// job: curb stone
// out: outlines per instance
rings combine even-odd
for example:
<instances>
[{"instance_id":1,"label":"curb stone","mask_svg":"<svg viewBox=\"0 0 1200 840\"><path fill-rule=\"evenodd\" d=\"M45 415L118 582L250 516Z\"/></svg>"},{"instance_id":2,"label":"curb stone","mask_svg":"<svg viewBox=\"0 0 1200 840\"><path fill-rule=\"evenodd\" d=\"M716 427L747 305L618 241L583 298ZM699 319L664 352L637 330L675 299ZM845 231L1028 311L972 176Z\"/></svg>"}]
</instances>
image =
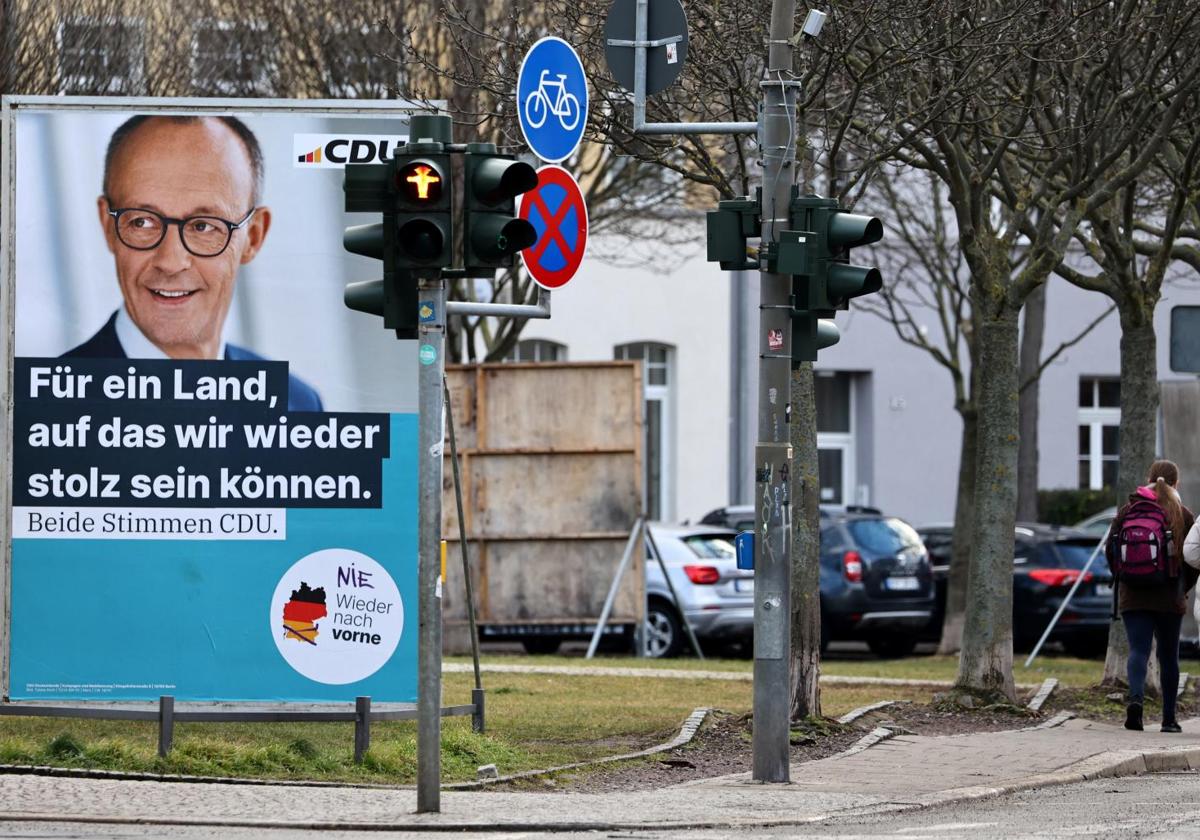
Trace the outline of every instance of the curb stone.
<instances>
[{"instance_id":1,"label":"curb stone","mask_svg":"<svg viewBox=\"0 0 1200 840\"><path fill-rule=\"evenodd\" d=\"M872 712L895 705L903 701L886 700L856 708L836 719L837 723L844 725L852 723L857 720Z\"/></svg>"},{"instance_id":2,"label":"curb stone","mask_svg":"<svg viewBox=\"0 0 1200 840\"><path fill-rule=\"evenodd\" d=\"M444 790L477 790L511 781L535 778L564 771L646 757L675 749L690 742L708 715L712 712L711 708L701 707L695 709L684 722L679 733L672 741L635 752L541 769L530 770L508 775L481 779L475 781L445 784L440 787Z\"/></svg>"}]
</instances>

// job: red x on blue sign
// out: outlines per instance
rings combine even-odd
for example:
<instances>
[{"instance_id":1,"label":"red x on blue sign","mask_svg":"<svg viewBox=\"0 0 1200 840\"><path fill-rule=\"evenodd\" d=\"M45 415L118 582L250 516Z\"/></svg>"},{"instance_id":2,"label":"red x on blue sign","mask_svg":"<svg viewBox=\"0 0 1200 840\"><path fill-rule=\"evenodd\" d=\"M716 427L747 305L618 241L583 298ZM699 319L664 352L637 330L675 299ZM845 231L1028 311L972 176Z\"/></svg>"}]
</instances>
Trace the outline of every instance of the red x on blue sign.
<instances>
[{"instance_id":1,"label":"red x on blue sign","mask_svg":"<svg viewBox=\"0 0 1200 840\"><path fill-rule=\"evenodd\" d=\"M538 186L521 197L519 216L534 225L538 238L532 247L520 252L527 269L535 281L544 288L553 289L563 286L573 277L581 265L586 248L588 220L586 205L581 190L572 175L560 166L547 164L538 170Z\"/></svg>"}]
</instances>

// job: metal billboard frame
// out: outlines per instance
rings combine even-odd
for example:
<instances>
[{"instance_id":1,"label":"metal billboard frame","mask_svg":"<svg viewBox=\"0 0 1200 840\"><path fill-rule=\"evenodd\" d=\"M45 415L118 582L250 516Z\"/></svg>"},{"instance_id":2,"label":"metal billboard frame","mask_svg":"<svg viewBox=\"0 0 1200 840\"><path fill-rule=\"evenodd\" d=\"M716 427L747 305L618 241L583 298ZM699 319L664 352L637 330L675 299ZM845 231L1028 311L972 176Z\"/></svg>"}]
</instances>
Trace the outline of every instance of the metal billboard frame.
<instances>
[{"instance_id":1,"label":"metal billboard frame","mask_svg":"<svg viewBox=\"0 0 1200 840\"><path fill-rule=\"evenodd\" d=\"M11 515L14 350L15 340L16 224L14 216L18 151L15 147L17 114L22 111L50 111L129 112L200 115L297 113L306 115L399 117L435 113L445 104L439 101L420 103L403 100L317 100L171 97L98 97L6 95L0 98L0 311L4 320L0 332L0 357L5 367L0 382L0 403L3 407L3 435L0 439L0 607L0 704L8 707L10 691L10 645L12 546ZM106 702L81 701L29 704L28 714L107 717ZM410 704L389 704L389 709L371 712L368 699L365 716L359 708L360 718L380 720L414 716ZM220 703L221 712L208 712L204 720L220 714L228 720L254 713L246 711L262 705L253 703ZM482 714L482 703L473 697L472 707L453 707L448 714ZM142 704L156 719L160 717L159 704ZM323 712L313 708L308 714L328 720L328 704ZM127 718L134 704L121 704ZM185 719L186 711L174 713L177 720ZM292 719L275 710L276 719ZM17 713L13 703L8 714Z\"/></svg>"}]
</instances>

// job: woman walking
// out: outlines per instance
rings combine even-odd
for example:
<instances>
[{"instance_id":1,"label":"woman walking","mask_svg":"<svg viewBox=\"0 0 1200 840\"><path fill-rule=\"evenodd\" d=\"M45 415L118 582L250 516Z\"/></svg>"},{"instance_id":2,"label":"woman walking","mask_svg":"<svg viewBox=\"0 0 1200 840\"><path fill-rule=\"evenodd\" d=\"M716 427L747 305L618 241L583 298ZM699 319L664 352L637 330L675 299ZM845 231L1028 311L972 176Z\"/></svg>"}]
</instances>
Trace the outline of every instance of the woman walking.
<instances>
[{"instance_id":1,"label":"woman walking","mask_svg":"<svg viewBox=\"0 0 1200 840\"><path fill-rule=\"evenodd\" d=\"M1127 671L1129 690L1125 729L1143 730L1144 687L1152 644L1157 638L1157 658L1160 666L1163 716L1161 731L1172 734L1182 731L1175 717L1179 675L1179 644L1182 619L1186 609L1186 594L1196 583L1198 572L1182 562L1184 541L1195 522L1195 515L1183 505L1177 492L1180 478L1177 464L1160 459L1151 465L1146 486L1139 488L1117 514L1110 531L1107 553L1110 565L1115 570L1121 568L1124 551L1134 551L1131 543L1122 544L1122 533L1127 524L1131 531L1135 529L1134 522L1149 501L1161 508L1169 534L1166 578L1155 582L1134 580L1132 574L1119 575L1117 597L1129 644Z\"/></svg>"}]
</instances>

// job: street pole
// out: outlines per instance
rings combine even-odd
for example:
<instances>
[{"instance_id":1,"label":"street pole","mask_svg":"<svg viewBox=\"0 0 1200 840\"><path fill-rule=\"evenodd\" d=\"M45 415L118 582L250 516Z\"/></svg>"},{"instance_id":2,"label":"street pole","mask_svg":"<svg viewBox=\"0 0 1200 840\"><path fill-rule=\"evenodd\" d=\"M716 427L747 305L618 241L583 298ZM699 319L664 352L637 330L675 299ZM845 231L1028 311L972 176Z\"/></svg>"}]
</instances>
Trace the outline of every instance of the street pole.
<instances>
[{"instance_id":1,"label":"street pole","mask_svg":"<svg viewBox=\"0 0 1200 840\"><path fill-rule=\"evenodd\" d=\"M435 813L440 811L440 758L442 620L441 542L443 449L444 441L444 344L446 317L446 284L440 273L419 280L420 302L431 304L435 317L429 322L420 324L418 346L419 370L418 380L419 424L418 471L419 475L418 596L418 667L419 683L418 700L417 813Z\"/></svg>"},{"instance_id":2,"label":"street pole","mask_svg":"<svg viewBox=\"0 0 1200 840\"><path fill-rule=\"evenodd\" d=\"M755 454L755 500L756 524L754 673L753 694L753 779L762 782L785 783L789 781L791 566L791 518L789 492L791 449L789 441L791 350L791 276L761 271L759 341L758 438ZM763 171L761 249L763 255L777 243L779 232L789 227L789 207L795 171L797 81L793 78L793 36L795 0L773 0L760 134L760 157Z\"/></svg>"}]
</instances>

